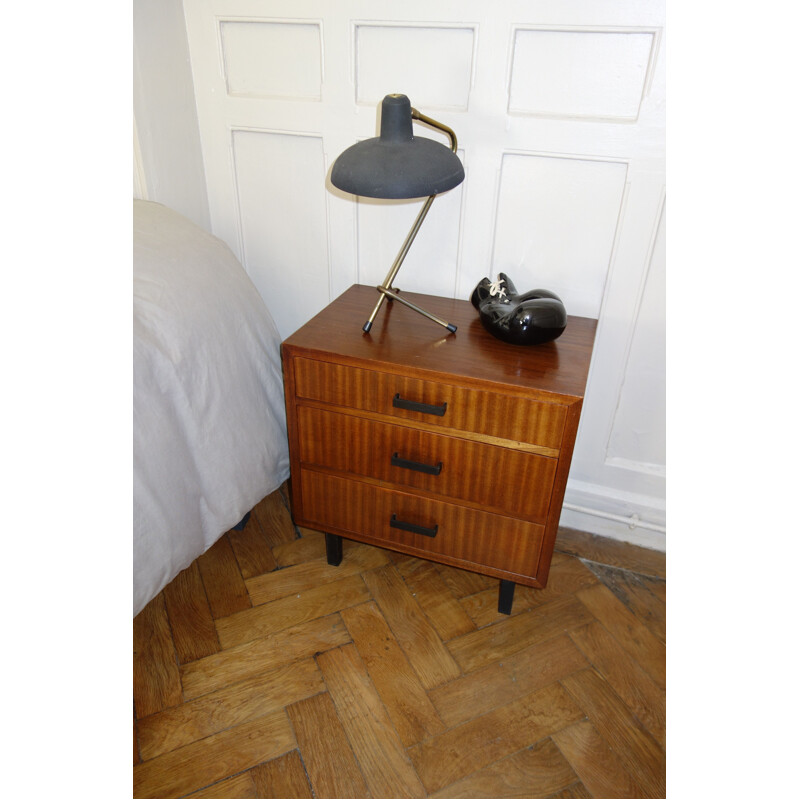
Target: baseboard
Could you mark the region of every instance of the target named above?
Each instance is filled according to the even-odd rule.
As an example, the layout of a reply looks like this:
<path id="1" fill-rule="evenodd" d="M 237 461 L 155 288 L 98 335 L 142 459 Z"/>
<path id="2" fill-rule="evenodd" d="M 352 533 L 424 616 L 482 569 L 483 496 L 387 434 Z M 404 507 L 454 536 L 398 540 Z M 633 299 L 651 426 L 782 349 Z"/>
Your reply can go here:
<path id="1" fill-rule="evenodd" d="M 666 553 L 666 520 L 665 505 L 662 499 L 620 491 L 572 480 L 567 487 L 559 525 Z"/>

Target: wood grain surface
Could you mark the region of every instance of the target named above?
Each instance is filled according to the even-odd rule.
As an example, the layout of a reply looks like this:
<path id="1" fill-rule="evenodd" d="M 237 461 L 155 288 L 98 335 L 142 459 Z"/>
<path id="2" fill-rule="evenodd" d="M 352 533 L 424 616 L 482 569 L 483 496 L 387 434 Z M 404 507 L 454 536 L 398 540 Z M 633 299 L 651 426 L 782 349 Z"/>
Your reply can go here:
<path id="1" fill-rule="evenodd" d="M 321 535 L 292 526 L 283 490 L 257 506 L 246 528 L 248 547 L 236 548 L 241 532 L 232 532 L 206 555 L 204 569 L 193 563 L 134 619 L 134 797 L 665 797 L 665 580 L 634 570 L 663 571 L 656 554 L 595 537 L 581 540 L 591 561 L 557 550 L 547 590 L 520 587 L 512 616 L 496 614 L 497 579 L 346 541 L 341 568 L 327 566 Z M 244 586 L 247 607 L 213 619 L 211 597 L 240 597 Z M 276 565 L 254 576 L 253 564 Z M 576 542 L 565 532 L 566 546 L 572 551 Z M 230 590 L 223 584 L 233 565 Z"/>

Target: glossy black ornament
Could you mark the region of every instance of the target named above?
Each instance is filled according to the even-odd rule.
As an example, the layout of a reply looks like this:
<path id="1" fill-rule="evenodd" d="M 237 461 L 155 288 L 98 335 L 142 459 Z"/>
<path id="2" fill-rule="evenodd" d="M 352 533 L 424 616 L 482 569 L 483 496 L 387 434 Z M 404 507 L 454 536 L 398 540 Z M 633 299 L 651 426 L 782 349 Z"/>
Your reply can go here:
<path id="1" fill-rule="evenodd" d="M 552 292 L 542 289 L 535 289 L 519 295 L 514 285 L 505 273 L 499 273 L 497 280 L 492 283 L 486 276 L 476 285 L 471 297 L 472 305 L 478 310 L 482 324 L 495 337 L 510 344 L 523 345 L 540 344 L 554 340 L 562 334 L 567 324 L 567 314 L 561 299 Z"/>

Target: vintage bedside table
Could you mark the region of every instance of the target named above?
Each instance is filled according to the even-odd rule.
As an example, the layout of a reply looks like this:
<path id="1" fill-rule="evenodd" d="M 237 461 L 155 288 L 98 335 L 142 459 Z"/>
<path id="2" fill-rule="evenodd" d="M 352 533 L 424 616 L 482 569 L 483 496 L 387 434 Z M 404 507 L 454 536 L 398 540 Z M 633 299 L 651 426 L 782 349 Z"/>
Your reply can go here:
<path id="1" fill-rule="evenodd" d="M 459 327 L 453 335 L 397 302 L 386 302 L 369 335 L 361 333 L 361 320 L 375 303 L 375 287 L 354 285 L 282 344 L 291 468 L 292 506 L 295 524 L 325 532 L 329 564 L 342 562 L 342 537 L 500 578 L 499 612 L 510 613 L 516 583 L 544 589 L 547 581 L 590 362 L 596 326 L 594 319 L 572 317 L 558 340 L 537 346 L 514 346 L 495 339 L 484 328 L 470 302 L 408 293 L 406 297 Z"/>

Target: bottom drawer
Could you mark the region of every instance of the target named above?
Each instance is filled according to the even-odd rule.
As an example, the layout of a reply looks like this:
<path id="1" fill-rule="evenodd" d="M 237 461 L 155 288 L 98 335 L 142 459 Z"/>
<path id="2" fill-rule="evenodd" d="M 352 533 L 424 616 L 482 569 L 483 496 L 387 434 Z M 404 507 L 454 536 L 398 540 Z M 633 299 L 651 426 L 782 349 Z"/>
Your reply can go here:
<path id="1" fill-rule="evenodd" d="M 496 514 L 469 509 L 450 503 L 431 500 L 309 470 L 301 470 L 303 517 L 301 524 L 420 556 L 485 572 L 485 567 L 535 579 L 544 531 L 544 526 Z"/>

